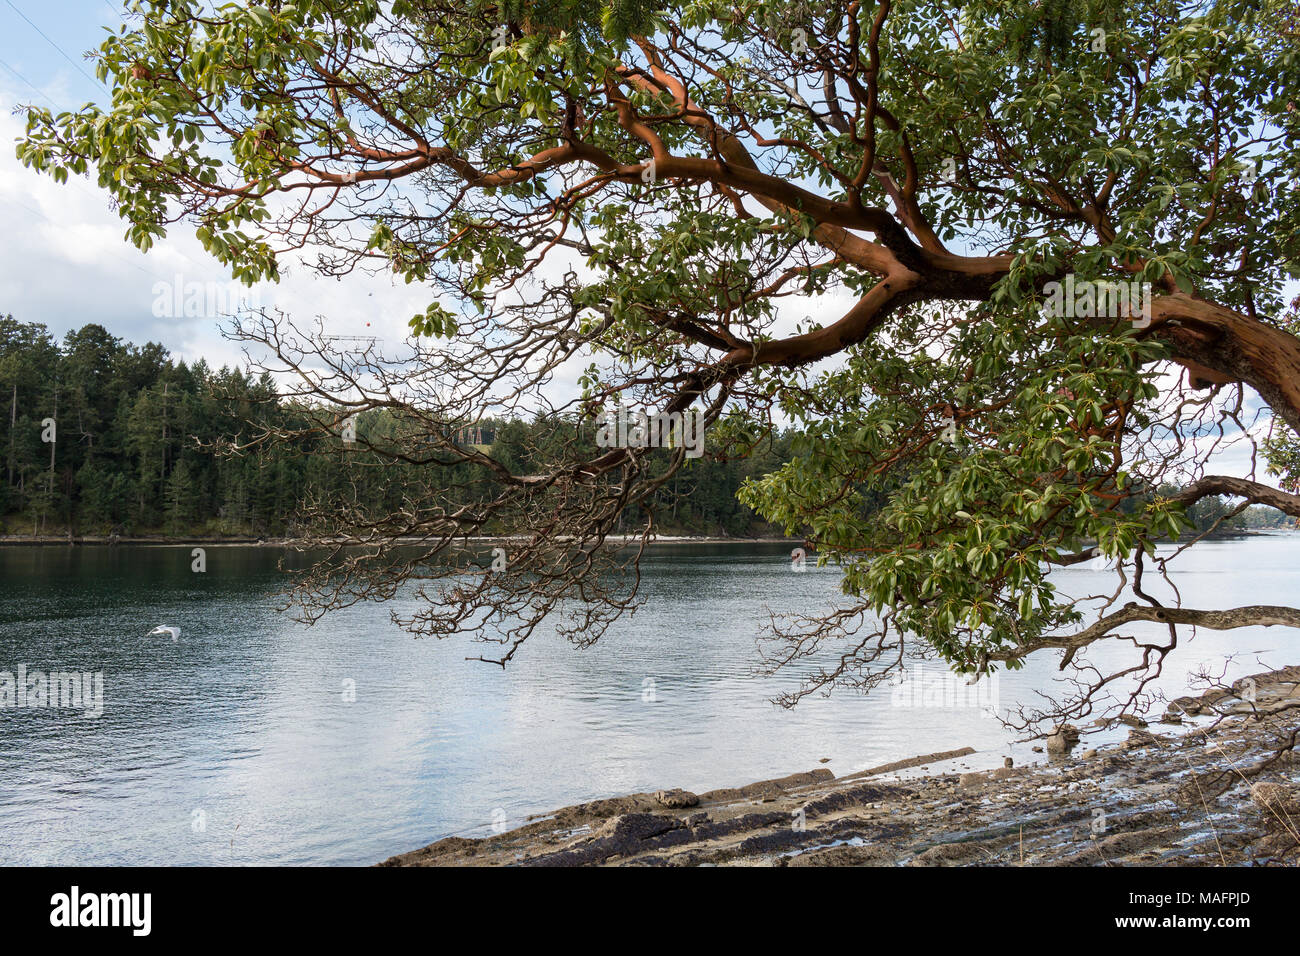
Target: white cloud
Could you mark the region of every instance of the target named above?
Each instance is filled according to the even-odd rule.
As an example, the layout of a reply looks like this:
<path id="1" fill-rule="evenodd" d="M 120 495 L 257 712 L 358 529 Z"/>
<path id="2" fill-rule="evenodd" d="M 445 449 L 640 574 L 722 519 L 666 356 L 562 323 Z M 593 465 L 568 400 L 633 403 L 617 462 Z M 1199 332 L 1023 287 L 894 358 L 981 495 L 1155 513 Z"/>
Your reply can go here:
<path id="1" fill-rule="evenodd" d="M 230 285 L 230 275 L 202 249 L 189 224 L 172 227 L 167 238 L 145 255 L 125 241 L 126 224 L 111 210 L 108 197 L 86 178 L 73 177 L 63 186 L 22 166 L 11 149 L 0 150 L 0 309 L 21 321 L 45 323 L 57 337 L 93 321 L 133 344 L 158 341 L 178 357 L 192 362 L 202 357 L 212 365 L 243 364 L 239 346 L 222 338 L 219 315 L 155 317 L 153 307 L 157 283 Z M 409 317 L 429 304 L 429 290 L 363 274 L 332 280 L 317 276 L 307 269 L 290 267 L 280 283 L 257 288 L 262 305 L 278 307 L 302 320 L 321 314 L 331 334 L 372 335 L 396 344 L 406 337 Z M 14 104 L 25 100 L 10 87 L 0 87 L 0 142 L 12 142 L 24 132 L 24 120 L 10 111 Z M 48 96 L 57 103 L 68 101 L 52 89 Z"/>

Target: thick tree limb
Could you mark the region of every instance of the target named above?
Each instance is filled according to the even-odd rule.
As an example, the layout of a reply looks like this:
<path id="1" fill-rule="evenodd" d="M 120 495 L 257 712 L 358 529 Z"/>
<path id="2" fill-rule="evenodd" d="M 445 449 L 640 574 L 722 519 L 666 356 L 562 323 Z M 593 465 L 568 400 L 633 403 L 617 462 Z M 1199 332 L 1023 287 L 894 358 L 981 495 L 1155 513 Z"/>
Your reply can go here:
<path id="1" fill-rule="evenodd" d="M 1080 632 L 1070 635 L 1050 636 L 1018 647 L 989 653 L 989 660 L 1017 660 L 1033 652 L 1048 648 L 1059 648 L 1073 651 L 1106 637 L 1117 628 L 1129 623 L 1140 621 L 1172 625 L 1184 624 L 1218 630 L 1228 630 L 1250 626 L 1282 626 L 1300 628 L 1300 609 L 1285 606 L 1265 605 L 1244 606 L 1226 610 L 1201 610 L 1188 608 L 1154 607 L 1130 603 L 1119 611 L 1104 617 Z"/>
<path id="2" fill-rule="evenodd" d="M 1197 480 L 1172 497 L 1172 501 L 1189 505 L 1203 498 L 1216 495 L 1225 495 L 1244 498 L 1249 502 L 1268 505 L 1296 517 L 1300 517 L 1300 495 L 1294 495 L 1255 481 L 1227 476 L 1211 475 Z"/>
<path id="3" fill-rule="evenodd" d="M 1250 385 L 1293 429 L 1300 431 L 1300 340 L 1285 330 L 1214 303 L 1179 293 L 1154 297 L 1152 303 L 1152 330 L 1173 347 L 1176 358 L 1192 369 L 1194 386 L 1198 377 L 1210 381 L 1240 381 Z M 1205 375 L 1207 369 L 1218 375 Z"/>

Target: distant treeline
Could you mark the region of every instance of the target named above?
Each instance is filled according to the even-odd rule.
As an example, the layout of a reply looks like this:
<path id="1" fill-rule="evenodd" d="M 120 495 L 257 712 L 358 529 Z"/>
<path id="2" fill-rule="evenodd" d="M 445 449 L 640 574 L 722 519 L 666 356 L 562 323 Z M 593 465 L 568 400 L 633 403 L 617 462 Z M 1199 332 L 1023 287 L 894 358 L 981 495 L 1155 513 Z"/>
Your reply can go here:
<path id="1" fill-rule="evenodd" d="M 366 453 L 343 449 L 337 436 L 311 430 L 321 411 L 279 399 L 271 376 L 174 361 L 160 344 L 128 344 L 90 323 L 56 341 L 45 326 L 0 315 L 0 530 L 10 534 L 66 535 L 277 536 L 295 532 L 294 519 L 303 500 L 344 501 L 372 515 L 399 508 L 415 486 L 468 487 L 491 493 L 491 474 L 478 466 L 366 468 Z M 792 434 L 783 432 L 760 444 L 750 456 L 739 460 L 695 459 L 671 478 L 653 501 L 656 527 L 661 533 L 743 537 L 781 533 L 735 499 L 744 480 L 769 473 L 791 458 Z M 561 436 L 576 434 L 575 424 L 541 416 L 533 421 L 492 421 L 469 441 L 491 440 L 491 454 L 518 474 L 539 470 Z M 217 453 L 218 440 L 249 436 L 253 419 L 300 436 L 257 446 L 237 457 Z M 1222 531 L 1292 525 L 1280 511 L 1256 506 L 1224 523 Z M 1222 498 L 1198 501 L 1189 516 L 1202 531 L 1231 509 Z M 378 434 L 393 427 L 383 411 L 362 415 L 363 432 Z M 623 531 L 640 527 L 645 515 L 638 505 L 625 516 Z"/>
<path id="2" fill-rule="evenodd" d="M 277 399 L 271 376 L 175 361 L 159 343 L 135 347 L 93 323 L 67 334 L 60 344 L 43 325 L 0 315 L 0 524 L 7 534 L 77 535 L 276 536 L 294 532 L 293 520 L 303 500 L 342 500 L 374 513 L 402 504 L 403 483 L 449 481 L 491 491 L 485 469 L 457 469 L 358 468 L 366 453 L 341 449 L 337 436 L 321 434 L 261 445 L 238 457 L 216 453 L 217 440 L 250 435 L 253 420 L 291 431 L 308 431 L 320 412 Z M 662 533 L 751 536 L 779 533 L 735 499 L 743 480 L 771 471 L 790 457 L 790 436 L 776 436 L 743 461 L 693 460 L 658 493 L 654 524 Z M 484 431 L 492 442 L 491 453 L 518 473 L 531 473 L 538 448 L 547 449 L 564 423 L 542 417 L 534 421 L 491 422 Z M 384 429 L 384 411 L 361 416 L 362 435 Z M 624 517 L 624 531 L 637 528 L 643 516 L 636 507 Z"/>

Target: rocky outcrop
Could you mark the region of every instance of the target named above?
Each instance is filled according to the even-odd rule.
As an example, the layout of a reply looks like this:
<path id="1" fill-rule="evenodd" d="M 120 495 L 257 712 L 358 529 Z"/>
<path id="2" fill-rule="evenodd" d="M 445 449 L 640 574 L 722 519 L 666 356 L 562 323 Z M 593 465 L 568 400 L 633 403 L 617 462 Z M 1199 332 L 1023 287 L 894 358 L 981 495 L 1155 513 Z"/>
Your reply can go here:
<path id="1" fill-rule="evenodd" d="M 1080 735 L 1079 729 L 1069 724 L 1062 724 L 1053 733 L 1046 738 L 1046 749 L 1049 754 L 1066 754 L 1079 743 Z"/>
<path id="2" fill-rule="evenodd" d="M 1300 789 L 1276 783 L 1262 782 L 1251 787 L 1251 799 L 1259 808 L 1269 814 L 1284 818 L 1290 816 L 1300 816 Z"/>
<path id="3" fill-rule="evenodd" d="M 671 809 L 679 809 L 697 806 L 700 801 L 696 794 L 677 788 L 666 790 L 660 790 L 655 793 L 655 799 L 661 806 Z"/>
<path id="4" fill-rule="evenodd" d="M 695 793 L 676 788 L 588 802 L 531 819 L 521 828 L 475 840 L 456 835 L 386 861 L 384 865 L 770 865 L 774 866 L 1199 865 L 1295 863 L 1300 857 L 1300 760 L 1290 753 L 1264 763 L 1269 747 L 1288 737 L 1300 714 L 1288 708 L 1246 718 L 1221 716 L 1221 709 L 1240 697 L 1188 698 L 1204 716 L 1191 716 L 1168 737 L 1134 726 L 1127 741 L 1071 754 L 1079 732 L 1068 725 L 1058 729 L 1050 763 L 1024 767 L 993 766 L 1001 761 L 988 754 L 984 768 L 902 780 L 898 771 L 974 753 L 968 748 L 892 764 L 838 778 L 824 768 L 738 787 Z M 1257 677 L 1236 689 L 1270 703 L 1287 699 L 1300 679 L 1300 668 Z"/>
<path id="5" fill-rule="evenodd" d="M 1212 715 L 1255 716 L 1269 716 L 1300 708 L 1300 665 L 1293 665 L 1279 670 L 1252 675 L 1234 681 L 1231 687 L 1212 687 L 1198 697 L 1183 696 L 1168 703 L 1163 720 L 1167 722 L 1177 721 L 1184 716 Z"/>
<path id="6" fill-rule="evenodd" d="M 1261 825 L 1266 831 L 1266 837 L 1261 842 L 1261 851 L 1267 855 L 1285 858 L 1294 857 L 1300 848 L 1300 787 L 1271 782 L 1262 782 L 1254 784 L 1250 793 L 1252 801 L 1260 811 Z"/>

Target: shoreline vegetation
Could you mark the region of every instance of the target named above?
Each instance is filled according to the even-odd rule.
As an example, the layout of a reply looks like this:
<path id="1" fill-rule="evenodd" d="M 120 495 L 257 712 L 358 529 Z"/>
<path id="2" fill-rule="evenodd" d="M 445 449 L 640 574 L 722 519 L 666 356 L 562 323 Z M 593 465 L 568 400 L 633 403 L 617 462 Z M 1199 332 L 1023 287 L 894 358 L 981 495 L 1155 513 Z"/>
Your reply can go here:
<path id="1" fill-rule="evenodd" d="M 529 817 L 522 827 L 482 838 L 451 836 L 383 861 L 380 866 L 740 865 L 744 866 L 1187 865 L 1295 865 L 1300 853 L 1300 762 L 1295 751 L 1295 715 L 1300 706 L 1300 666 L 1290 666 L 1168 702 L 1158 731 L 1135 716 L 1083 728 L 1083 734 L 1128 727 L 1128 739 L 1091 748 L 1074 744 L 1071 732 L 1049 737 L 1045 764 L 971 768 L 996 757 L 967 747 L 903 760 L 838 777 L 825 768 L 698 794 L 676 788 L 596 800 Z"/>
<path id="2" fill-rule="evenodd" d="M 327 546 L 334 543 L 331 539 L 311 540 L 276 537 L 144 534 L 135 535 L 79 534 L 10 534 L 0 529 L 0 545 L 52 545 L 101 546 L 124 545 L 195 545 L 268 547 Z M 796 536 L 766 535 L 654 534 L 650 541 L 656 544 L 787 544 L 809 546 L 806 541 Z M 1209 540 L 1233 539 L 1294 533 L 1300 530 L 1288 527 L 1260 529 L 1229 529 L 1206 533 L 1202 537 Z M 471 536 L 462 540 L 469 544 L 484 544 L 520 540 L 508 535 Z M 640 540 L 638 535 L 609 535 L 607 541 L 626 545 Z M 397 544 L 417 546 L 423 543 L 420 538 L 398 539 Z M 1178 539 L 1167 539 L 1168 543 L 1190 540 L 1198 535 L 1189 531 Z"/>
<path id="3" fill-rule="evenodd" d="M 248 541 L 293 538 L 332 522 L 332 505 L 345 502 L 350 513 L 384 516 L 404 500 L 464 504 L 497 499 L 504 488 L 493 469 L 458 458 L 466 448 L 488 455 L 515 475 L 544 473 L 567 454 L 566 446 L 597 452 L 599 432 L 593 421 L 577 413 L 448 421 L 439 426 L 384 407 L 349 415 L 349 409 L 284 396 L 270 375 L 180 360 L 156 342 L 137 347 L 92 322 L 57 339 L 44 324 L 0 316 L 0 538 L 11 532 L 66 540 L 68 534 L 150 540 L 158 536 Z M 783 532 L 737 499 L 740 488 L 789 462 L 794 457 L 792 428 L 762 436 L 740 456 L 696 443 L 703 455 L 666 481 L 654 496 L 628 506 L 619 533 L 643 526 L 651 515 L 662 533 L 744 538 Z M 380 467 L 395 447 L 416 449 L 413 459 L 396 468 Z M 270 444 L 239 444 L 264 431 L 293 437 Z M 656 447 L 648 457 L 662 467 L 673 453 Z M 507 526 L 490 523 L 475 530 L 508 533 Z"/>
<path id="4" fill-rule="evenodd" d="M 340 431 L 344 410 L 282 397 L 269 376 L 177 360 L 158 342 L 137 347 L 91 322 L 57 340 L 43 324 L 0 317 L 0 541 L 51 543 L 115 541 L 122 543 L 256 543 L 300 538 L 315 525 L 301 518 L 302 503 L 346 500 L 361 513 L 386 515 L 405 491 L 422 500 L 453 494 L 461 505 L 474 498 L 496 499 L 502 487 L 486 466 L 459 462 L 429 445 L 423 462 L 387 472 L 372 451 L 398 441 L 423 441 L 386 408 L 359 413 L 351 447 Z M 742 486 L 778 470 L 796 456 L 796 429 L 775 429 L 739 455 L 709 445 L 700 434 L 701 454 L 646 501 L 629 506 L 618 532 L 642 526 L 652 514 L 661 538 L 681 535 L 683 540 L 765 540 L 807 530 L 767 521 L 737 498 Z M 448 437 L 486 453 L 518 475 L 546 471 L 566 442 L 600 447 L 594 423 L 574 413 L 522 419 L 485 419 L 463 427 L 448 425 Z M 1188 507 L 1187 516 L 1197 532 L 1279 527 L 1296 523 L 1272 507 L 1253 505 L 1238 515 L 1221 496 L 1208 496 Z M 297 438 L 234 455 L 231 441 L 255 426 Z M 1166 485 L 1137 492 L 1124 510 L 1182 491 L 1177 485 Z M 662 465 L 670 452 L 655 448 L 650 457 Z"/>
<path id="5" fill-rule="evenodd" d="M 12 535 L 0 534 L 0 545 L 83 545 L 102 546 L 147 544 L 180 546 L 191 545 L 240 546 L 266 547 L 327 546 L 332 543 L 329 539 L 303 541 L 287 538 L 273 538 L 145 535 L 141 536 L 69 535 Z M 757 536 L 681 535 L 666 534 L 652 536 L 652 544 L 799 544 L 802 540 L 796 537 L 774 536 Z M 510 536 L 472 536 L 461 540 L 468 544 L 487 544 L 497 542 L 507 542 L 520 539 Z M 639 535 L 611 535 L 605 540 L 625 545 L 639 541 Z M 425 542 L 415 538 L 397 539 L 396 544 L 418 546 Z"/>

